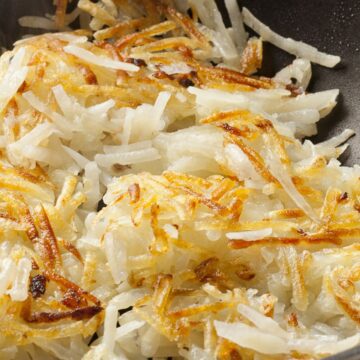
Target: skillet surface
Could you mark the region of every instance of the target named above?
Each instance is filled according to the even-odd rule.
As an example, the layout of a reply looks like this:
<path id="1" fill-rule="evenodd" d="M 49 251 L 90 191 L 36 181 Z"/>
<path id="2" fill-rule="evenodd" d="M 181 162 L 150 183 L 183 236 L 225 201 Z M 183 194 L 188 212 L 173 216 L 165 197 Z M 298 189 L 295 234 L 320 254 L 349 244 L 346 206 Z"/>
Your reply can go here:
<path id="1" fill-rule="evenodd" d="M 309 91 L 317 91 L 335 88 L 339 88 L 341 93 L 338 104 L 331 114 L 320 122 L 319 133 L 315 138 L 315 142 L 324 140 L 339 133 L 346 128 L 350 128 L 356 131 L 358 135 L 349 141 L 351 146 L 340 159 L 348 165 L 360 164 L 360 158 L 360 20 L 360 2 L 351 0 L 277 0 L 273 1 L 265 0 L 240 0 L 241 4 L 247 7 L 256 16 L 279 34 L 309 43 L 322 51 L 341 56 L 342 62 L 334 69 L 329 69 L 313 64 L 313 78 Z M 264 45 L 264 63 L 263 74 L 271 76 L 278 70 L 292 61 L 293 57 L 269 44 Z M 224 2 L 220 0 L 219 5 Z"/>

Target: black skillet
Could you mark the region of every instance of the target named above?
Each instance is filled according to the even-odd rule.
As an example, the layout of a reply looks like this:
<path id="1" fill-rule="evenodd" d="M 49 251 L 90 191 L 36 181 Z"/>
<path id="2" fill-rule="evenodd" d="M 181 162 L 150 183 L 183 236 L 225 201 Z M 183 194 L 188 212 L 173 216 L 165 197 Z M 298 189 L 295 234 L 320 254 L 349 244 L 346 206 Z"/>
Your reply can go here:
<path id="1" fill-rule="evenodd" d="M 348 165 L 360 164 L 360 24 L 360 0 L 241 0 L 241 4 L 246 7 L 275 31 L 282 35 L 306 42 L 325 52 L 341 56 L 342 62 L 334 69 L 328 69 L 317 65 L 313 65 L 313 77 L 309 91 L 317 91 L 335 88 L 339 88 L 341 93 L 337 106 L 332 113 L 320 122 L 318 129 L 319 133 L 313 140 L 316 142 L 324 140 L 339 133 L 346 128 L 351 128 L 359 134 L 350 140 L 350 147 L 340 159 Z M 272 76 L 275 72 L 292 61 L 293 57 L 269 44 L 265 44 L 264 51 L 264 65 L 262 71 L 264 75 Z M 219 0 L 219 4 L 224 11 L 223 1 Z"/>
<path id="2" fill-rule="evenodd" d="M 338 105 L 332 113 L 320 122 L 319 133 L 313 140 L 321 141 L 341 132 L 345 128 L 352 128 L 359 134 L 350 141 L 351 146 L 342 157 L 342 161 L 349 165 L 360 164 L 360 145 L 359 141 L 360 129 L 360 0 L 241 0 L 241 4 L 247 7 L 261 20 L 282 35 L 306 42 L 322 50 L 342 57 L 342 62 L 334 69 L 329 69 L 318 66 L 313 66 L 313 79 L 311 84 L 310 91 L 316 91 L 334 88 L 339 88 L 341 92 Z M 12 43 L 22 35 L 29 33 L 29 29 L 20 29 L 17 23 L 17 18 L 26 15 L 41 15 L 54 12 L 51 0 L 0 0 L 0 46 L 10 47 Z M 264 50 L 264 66 L 261 74 L 271 76 L 278 70 L 291 62 L 293 57 L 266 43 Z M 328 358 L 328 360 L 360 360 L 360 346 L 345 352 Z M 227 23 L 228 21 L 222 0 L 217 0 Z M 38 33 L 31 29 L 30 33 Z"/>

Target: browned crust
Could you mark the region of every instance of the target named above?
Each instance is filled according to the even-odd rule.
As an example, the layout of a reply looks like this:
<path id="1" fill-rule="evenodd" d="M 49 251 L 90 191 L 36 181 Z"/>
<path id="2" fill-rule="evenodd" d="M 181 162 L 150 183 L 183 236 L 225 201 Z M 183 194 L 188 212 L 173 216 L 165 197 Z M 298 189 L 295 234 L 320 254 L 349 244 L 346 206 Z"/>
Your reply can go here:
<path id="1" fill-rule="evenodd" d="M 247 145 L 240 139 L 239 138 L 232 135 L 230 135 L 231 142 L 239 147 L 244 153 L 257 171 L 266 181 L 274 183 L 278 185 L 279 184 L 278 180 L 274 177 L 268 169 L 262 158 L 254 149 Z"/>
<path id="2" fill-rule="evenodd" d="M 130 185 L 128 189 L 129 197 L 130 195 L 130 200 L 131 204 L 134 204 L 138 202 L 140 198 L 141 192 L 139 184 L 135 183 L 131 185 Z"/>
<path id="3" fill-rule="evenodd" d="M 246 75 L 250 75 L 255 72 L 262 67 L 263 55 L 263 51 L 262 40 L 255 38 L 250 38 L 242 54 L 240 64 L 240 71 Z"/>
<path id="4" fill-rule="evenodd" d="M 147 22 L 146 18 L 139 18 L 137 19 L 132 19 L 124 21 L 113 26 L 102 30 L 97 31 L 94 35 L 96 39 L 96 40 L 100 41 L 105 40 L 111 38 L 116 38 L 121 37 L 127 35 L 133 31 L 137 29 L 142 28 L 147 24 Z"/>
<path id="5" fill-rule="evenodd" d="M 53 230 L 46 212 L 43 206 L 41 205 L 39 213 L 38 212 L 39 222 L 40 236 L 39 241 L 41 245 L 42 250 L 41 251 L 41 255 L 45 264 L 49 269 L 53 270 L 61 267 L 62 260 L 61 258 L 61 254 L 59 250 L 57 239 Z"/>
<path id="6" fill-rule="evenodd" d="M 152 36 L 157 35 L 168 32 L 176 28 L 176 24 L 171 21 L 165 21 L 165 22 L 158 24 L 152 26 L 146 29 L 139 32 L 134 33 L 127 35 L 120 39 L 115 43 L 115 47 L 116 47 L 118 51 L 122 51 L 128 47 L 134 45 L 138 40 Z"/>
<path id="7" fill-rule="evenodd" d="M 64 26 L 65 22 L 65 18 L 67 6 L 68 4 L 68 0 L 56 0 L 56 7 L 55 18 L 55 22 L 58 28 L 62 28 Z"/>
<path id="8" fill-rule="evenodd" d="M 237 249 L 241 249 L 253 246 L 264 245 L 298 245 L 303 243 L 310 244 L 316 244 L 327 243 L 335 245 L 341 245 L 343 239 L 357 237 L 360 233 L 360 229 L 335 229 L 312 235 L 305 234 L 304 236 L 298 237 L 266 237 L 260 240 L 250 241 L 240 240 L 231 240 L 228 244 L 230 248 Z"/>
<path id="9" fill-rule="evenodd" d="M 197 40 L 198 44 L 205 48 L 209 46 L 209 41 L 204 34 L 199 31 L 195 25 L 194 21 L 184 14 L 180 13 L 170 6 L 165 6 L 167 7 L 162 7 L 162 9 L 166 15 L 180 26 L 181 26 L 185 33 L 189 35 L 192 39 Z"/>
<path id="10" fill-rule="evenodd" d="M 68 251 L 83 264 L 84 262 L 82 256 L 77 248 L 72 244 L 68 241 L 63 239 L 59 240 L 59 241 L 64 248 Z"/>
<path id="11" fill-rule="evenodd" d="M 269 80 L 253 78 L 234 70 L 219 67 L 213 68 L 215 67 L 207 67 L 201 66 L 198 70 L 198 76 L 205 79 L 210 80 L 222 81 L 228 83 L 240 84 L 249 86 L 253 88 L 260 89 L 270 89 L 274 87 L 270 79 Z"/>
<path id="12" fill-rule="evenodd" d="M 75 293 L 81 298 L 83 298 L 93 303 L 98 306 L 101 304 L 99 300 L 93 295 L 82 289 L 77 285 L 58 274 L 56 274 L 52 272 L 46 272 L 46 276 L 51 280 L 57 283 L 60 287 L 64 291 L 72 290 Z"/>
<path id="13" fill-rule="evenodd" d="M 39 241 L 39 234 L 34 222 L 34 220 L 32 216 L 28 207 L 24 206 L 22 219 L 27 228 L 26 233 L 31 242 L 34 244 Z"/>
<path id="14" fill-rule="evenodd" d="M 66 319 L 70 319 L 76 321 L 89 319 L 100 313 L 104 309 L 99 306 L 89 306 L 87 307 L 81 308 L 69 311 L 61 312 L 39 312 L 33 313 L 23 318 L 29 323 L 51 323 Z"/>

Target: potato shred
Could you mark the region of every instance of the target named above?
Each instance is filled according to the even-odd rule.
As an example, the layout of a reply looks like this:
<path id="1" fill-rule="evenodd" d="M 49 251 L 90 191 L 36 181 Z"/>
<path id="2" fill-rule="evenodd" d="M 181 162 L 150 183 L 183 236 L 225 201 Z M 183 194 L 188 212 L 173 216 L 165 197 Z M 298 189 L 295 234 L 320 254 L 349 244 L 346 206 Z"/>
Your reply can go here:
<path id="1" fill-rule="evenodd" d="M 338 160 L 354 132 L 349 130 L 317 145 L 304 138 L 317 134 L 316 123 L 330 113 L 337 101 L 338 88 L 310 94 L 307 90 L 312 74 L 311 62 L 333 68 L 341 58 L 324 53 L 307 44 L 276 34 L 247 10 L 239 8 L 236 0 L 225 0 L 232 27 L 226 27 L 214 0 L 136 0 L 80 0 L 73 11 L 71 1 L 57 0 L 54 16 L 20 18 L 21 26 L 45 28 L 49 33 L 22 39 L 0 57 L 0 303 L 0 359 L 88 360 L 131 359 L 245 360 L 320 359 L 360 344 L 360 166 L 344 167 Z M 264 60 L 263 41 L 268 41 L 298 58 L 271 78 L 255 75 Z M 76 19 L 81 26 L 77 31 L 69 28 Z M 244 24 L 260 35 L 250 37 Z"/>

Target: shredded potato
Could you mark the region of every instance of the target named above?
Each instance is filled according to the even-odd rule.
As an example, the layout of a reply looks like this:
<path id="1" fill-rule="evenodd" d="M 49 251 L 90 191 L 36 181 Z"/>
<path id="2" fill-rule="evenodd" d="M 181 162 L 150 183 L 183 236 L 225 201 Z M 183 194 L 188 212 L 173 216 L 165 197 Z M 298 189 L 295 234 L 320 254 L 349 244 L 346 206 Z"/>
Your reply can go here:
<path id="1" fill-rule="evenodd" d="M 317 145 L 303 138 L 317 134 L 316 123 L 332 111 L 337 101 L 339 89 L 311 93 L 305 92 L 312 76 L 311 61 L 331 68 L 341 60 L 312 47 L 276 34 L 233 0 L 225 1 L 232 27 L 226 27 L 214 0 L 175 1 L 137 0 L 79 0 L 77 8 L 68 14 L 69 0 L 56 0 L 54 16 L 20 18 L 20 25 L 59 31 L 22 39 L 0 57 L 0 331 L 0 359 L 142 360 L 166 358 L 196 360 L 263 360 L 320 359 L 358 345 L 360 320 L 360 167 L 343 167 L 337 159 L 347 148 L 346 142 L 354 133 L 351 129 Z M 256 75 L 267 55 L 263 53 L 263 41 L 269 41 L 299 57 L 271 78 Z M 248 38 L 244 23 L 261 36 Z M 82 29 L 70 30 L 75 19 L 79 20 Z"/>
<path id="2" fill-rule="evenodd" d="M 83 290 L 76 283 L 82 272 L 83 257 L 76 247 L 75 241 L 80 230 L 75 227 L 77 207 L 86 199 L 81 193 L 74 193 L 77 178 L 69 177 L 65 181 L 59 206 L 55 206 L 55 187 L 39 169 L 28 171 L 1 163 L 1 230 L 2 234 L 1 247 L 1 285 L 0 290 L 2 313 L 0 325 L 2 333 L 1 344 L 8 346 L 32 344 L 38 337 L 50 340 L 79 335 L 90 336 L 103 320 L 103 310 L 100 300 Z M 64 265 L 65 259 L 80 271 L 75 278 Z"/>

